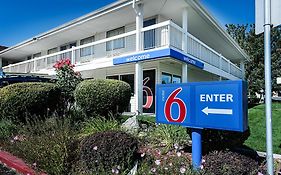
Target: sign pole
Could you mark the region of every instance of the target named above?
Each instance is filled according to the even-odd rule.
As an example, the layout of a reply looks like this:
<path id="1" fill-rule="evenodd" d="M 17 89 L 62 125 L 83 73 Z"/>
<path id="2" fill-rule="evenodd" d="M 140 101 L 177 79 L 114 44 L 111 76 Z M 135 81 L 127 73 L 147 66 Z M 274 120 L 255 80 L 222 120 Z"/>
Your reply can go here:
<path id="1" fill-rule="evenodd" d="M 192 163 L 194 170 L 200 170 L 200 168 L 202 160 L 202 129 L 193 128 L 192 131 Z"/>
<path id="2" fill-rule="evenodd" d="M 271 107 L 272 105 L 272 101 L 271 99 L 272 95 L 271 90 L 272 92 L 271 77 L 271 38 L 270 40 L 271 32 L 271 0 L 265 0 L 264 3 L 264 32 L 264 51 L 265 59 L 264 57 L 265 77 L 265 95 L 266 115 L 266 133 L 267 153 L 267 170 L 269 175 L 273 175 L 274 171 L 273 163 L 272 142 L 272 111 Z"/>

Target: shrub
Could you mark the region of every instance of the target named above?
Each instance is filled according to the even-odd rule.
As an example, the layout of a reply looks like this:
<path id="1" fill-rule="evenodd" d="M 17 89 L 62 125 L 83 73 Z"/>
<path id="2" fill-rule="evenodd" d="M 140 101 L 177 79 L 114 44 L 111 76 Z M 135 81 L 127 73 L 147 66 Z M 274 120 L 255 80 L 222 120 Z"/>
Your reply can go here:
<path id="1" fill-rule="evenodd" d="M 161 125 L 156 126 L 156 128 L 150 132 L 149 137 L 150 142 L 157 142 L 153 144 L 159 145 L 159 142 L 161 145 L 165 145 L 165 146 L 167 150 L 166 151 L 170 149 L 175 145 L 181 145 L 181 146 L 187 143 L 189 139 L 184 127 L 173 125 L 159 124 Z"/>
<path id="2" fill-rule="evenodd" d="M 43 83 L 20 83 L 14 84 L 4 87 L 0 91 L 0 118 L 7 118 L 18 121 L 25 121 L 27 116 L 35 115 L 42 116 L 46 116 L 57 108 L 59 101 L 60 91 L 56 88 L 54 84 L 48 83 Z"/>
<path id="3" fill-rule="evenodd" d="M 62 94 L 62 99 L 64 103 L 64 110 L 67 111 L 68 111 L 71 105 L 73 104 L 74 100 L 74 95 L 73 93 L 76 87 L 82 80 L 81 76 L 79 72 L 74 72 L 74 65 L 72 64 L 71 63 L 70 59 L 66 59 L 57 61 L 54 66 L 56 73 L 57 80 L 56 83 L 57 87 L 61 90 Z"/>
<path id="4" fill-rule="evenodd" d="M 98 132 L 102 132 L 111 130 L 116 130 L 116 131 L 120 129 L 118 121 L 113 118 L 105 119 L 107 118 L 101 117 L 96 117 L 98 118 L 93 118 L 87 119 L 84 123 L 83 121 L 82 128 L 80 134 L 80 136 L 85 137 L 91 135 L 92 135 Z"/>
<path id="5" fill-rule="evenodd" d="M 258 162 L 251 158 L 241 154 L 235 152 L 227 151 L 214 151 L 205 156 L 205 162 L 203 165 L 205 173 L 205 174 L 210 175 L 231 175 L 235 174 L 244 175 L 253 175 L 258 173 L 258 169 L 259 167 Z"/>
<path id="6" fill-rule="evenodd" d="M 87 80 L 80 83 L 77 87 L 75 91 L 75 99 L 78 106 L 89 116 L 101 115 L 102 116 L 109 116 L 109 114 L 115 114 L 124 112 L 128 105 L 130 100 L 131 94 L 130 85 L 122 81 L 114 80 Z"/>
<path id="7" fill-rule="evenodd" d="M 16 131 L 16 126 L 12 121 L 3 119 L 1 120 L 0 121 L 0 140 L 3 140 L 8 138 L 12 136 Z"/>
<path id="8" fill-rule="evenodd" d="M 94 172 L 100 174 L 96 172 L 103 172 L 107 174 L 111 174 L 113 169 L 118 169 L 118 171 L 122 172 L 129 168 L 133 168 L 132 167 L 136 159 L 136 154 L 138 147 L 138 142 L 135 138 L 128 134 L 120 131 L 109 131 L 97 133 L 89 137 L 83 141 L 81 148 L 81 159 L 85 164 L 88 170 L 93 173 Z"/>
<path id="9" fill-rule="evenodd" d="M 243 143 L 247 140 L 250 135 L 250 129 L 248 128 L 249 129 L 244 132 L 224 131 L 219 130 L 205 129 L 202 132 L 202 139 L 203 149 L 207 150 L 205 151 L 215 150 L 219 150 L 227 148 L 230 148 L 243 145 Z M 191 139 L 191 137 L 192 129 L 188 128 L 187 131 Z"/>
<path id="10" fill-rule="evenodd" d="M 28 123 L 21 128 L 18 135 L 12 141 L 7 143 L 5 147 L 8 151 L 17 156 L 25 160 L 30 164 L 36 165 L 35 168 L 42 169 L 49 174 L 58 175 L 67 174 L 68 169 L 75 160 L 75 156 L 73 156 L 77 150 L 77 144 L 73 144 L 75 140 L 73 130 L 68 119 L 49 118 L 45 121 L 36 121 L 34 125 L 34 123 Z"/>

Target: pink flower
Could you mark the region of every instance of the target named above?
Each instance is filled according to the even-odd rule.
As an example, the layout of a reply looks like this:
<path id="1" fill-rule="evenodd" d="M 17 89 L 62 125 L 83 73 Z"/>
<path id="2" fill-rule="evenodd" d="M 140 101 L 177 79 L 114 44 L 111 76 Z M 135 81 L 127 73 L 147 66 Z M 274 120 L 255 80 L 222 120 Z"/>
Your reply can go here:
<path id="1" fill-rule="evenodd" d="M 156 160 L 155 163 L 156 165 L 160 165 L 161 164 L 161 160 Z"/>

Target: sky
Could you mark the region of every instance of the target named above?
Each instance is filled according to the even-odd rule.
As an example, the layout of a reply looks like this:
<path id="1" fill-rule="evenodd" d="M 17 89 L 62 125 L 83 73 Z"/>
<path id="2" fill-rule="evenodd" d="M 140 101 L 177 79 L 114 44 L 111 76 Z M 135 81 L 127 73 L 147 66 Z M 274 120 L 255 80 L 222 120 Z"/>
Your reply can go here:
<path id="1" fill-rule="evenodd" d="M 7 0 L 0 3 L 0 45 L 8 46 L 12 46 L 27 39 L 70 21 L 71 20 L 86 14 L 117 0 Z M 254 23 L 254 0 L 201 0 L 202 3 L 207 9 L 217 20 L 223 26 L 230 23 L 239 24 Z"/>

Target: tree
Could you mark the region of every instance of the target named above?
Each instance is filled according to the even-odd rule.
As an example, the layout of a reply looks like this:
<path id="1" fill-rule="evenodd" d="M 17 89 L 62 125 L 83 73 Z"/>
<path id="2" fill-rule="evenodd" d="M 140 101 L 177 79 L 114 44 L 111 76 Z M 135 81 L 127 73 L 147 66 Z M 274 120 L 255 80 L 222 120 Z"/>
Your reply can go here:
<path id="1" fill-rule="evenodd" d="M 250 60 L 246 62 L 246 74 L 245 76 L 248 83 L 250 99 L 250 102 L 258 97 L 257 94 L 261 98 L 264 94 L 264 49 L 263 40 L 264 36 L 263 34 L 255 35 L 255 25 L 238 25 L 230 24 L 226 25 L 227 31 L 238 43 L 241 47 L 243 49 L 246 51 L 250 58 Z M 280 72 L 281 64 L 281 32 L 280 27 L 272 30 L 271 42 L 272 50 L 272 90 L 275 92 L 280 92 L 281 86 L 276 84 L 276 78 L 281 75 L 281 70 Z"/>

